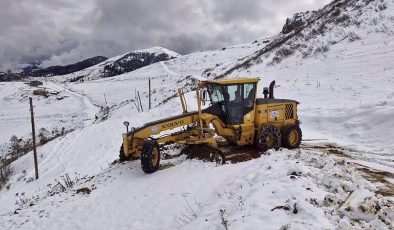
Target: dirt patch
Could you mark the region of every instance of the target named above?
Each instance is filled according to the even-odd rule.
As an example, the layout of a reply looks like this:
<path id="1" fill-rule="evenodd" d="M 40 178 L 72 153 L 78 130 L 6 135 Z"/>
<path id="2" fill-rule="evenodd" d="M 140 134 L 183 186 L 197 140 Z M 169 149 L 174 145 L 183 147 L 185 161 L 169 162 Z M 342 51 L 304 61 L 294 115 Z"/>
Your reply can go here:
<path id="1" fill-rule="evenodd" d="M 354 169 L 360 173 L 365 179 L 373 183 L 379 189 L 375 192 L 384 196 L 394 196 L 394 184 L 390 183 L 386 178 L 390 178 L 394 180 L 394 175 L 393 173 L 372 169 L 361 164 L 353 162 L 347 162 L 354 166 Z M 315 149 L 327 154 L 334 155 L 338 157 L 341 157 L 342 161 L 347 161 L 347 159 L 356 159 L 347 152 L 351 152 L 355 150 L 348 150 L 345 148 L 338 146 L 330 145 L 332 144 L 318 145 L 302 144 L 301 147 L 303 149 Z M 340 161 L 337 163 L 341 163 Z"/>
<path id="2" fill-rule="evenodd" d="M 219 147 L 221 153 L 221 155 L 225 157 L 225 163 L 232 163 L 232 164 L 236 163 L 243 162 L 261 157 L 261 151 L 253 146 L 244 146 L 229 145 L 225 146 Z M 181 152 L 181 154 L 186 154 L 189 159 L 197 159 L 205 161 L 212 161 L 212 153 L 220 152 L 216 150 L 205 145 L 187 145 Z"/>
<path id="3" fill-rule="evenodd" d="M 254 159 L 261 157 L 262 153 L 260 150 L 254 147 L 246 146 L 229 146 L 231 147 L 224 148 L 222 151 L 224 154 L 227 162 L 234 164 L 236 163 L 248 161 Z"/>
<path id="4" fill-rule="evenodd" d="M 305 149 L 327 149 L 327 146 L 323 145 L 317 145 L 303 144 L 303 142 L 300 146 L 300 148 Z"/>
<path id="5" fill-rule="evenodd" d="M 332 154 L 342 156 L 351 158 L 350 157 L 350 155 L 346 154 L 342 148 L 337 148 L 338 147 L 334 148 L 328 148 L 327 150 L 329 154 Z"/>
<path id="6" fill-rule="evenodd" d="M 375 193 L 380 194 L 384 196 L 394 196 L 394 185 L 387 180 L 385 179 L 388 178 L 394 179 L 394 174 L 389 172 L 382 171 L 376 170 L 371 169 L 364 166 L 359 165 L 360 164 L 354 163 L 361 166 L 356 168 L 361 173 L 364 178 L 376 184 L 382 184 L 381 186 L 377 185 L 378 191 Z"/>
<path id="7" fill-rule="evenodd" d="M 329 144 L 323 145 L 316 145 L 302 144 L 301 147 L 303 149 L 316 149 L 321 150 L 329 154 L 332 154 L 340 156 L 345 157 L 351 158 L 351 156 L 345 152 L 348 151 L 344 148 L 337 146 Z"/>

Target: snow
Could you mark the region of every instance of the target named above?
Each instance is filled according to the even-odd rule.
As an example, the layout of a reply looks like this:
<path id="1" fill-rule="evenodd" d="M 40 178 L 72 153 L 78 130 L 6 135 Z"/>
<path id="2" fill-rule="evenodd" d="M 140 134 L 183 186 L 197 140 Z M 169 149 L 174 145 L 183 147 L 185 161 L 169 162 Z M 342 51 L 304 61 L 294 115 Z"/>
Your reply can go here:
<path id="1" fill-rule="evenodd" d="M 63 86 L 59 86 L 53 83 L 48 83 L 40 87 L 50 92 L 56 92 L 60 94 L 48 96 L 48 98 L 33 96 L 33 91 L 37 88 L 32 88 L 23 83 L 12 83 L 4 82 L 0 84 L 1 87 L 0 92 L 1 101 L 0 122 L 1 126 L 0 133 L 0 146 L 5 144 L 9 141 L 11 136 L 15 134 L 19 137 L 31 136 L 31 126 L 29 102 L 29 97 L 34 97 L 33 102 L 35 117 L 35 121 L 38 133 L 40 128 L 44 128 L 50 131 L 57 129 L 59 130 L 63 127 L 68 130 L 83 126 L 87 122 L 91 122 L 94 118 L 97 108 L 91 104 L 82 96 L 69 90 L 65 90 Z"/>
<path id="2" fill-rule="evenodd" d="M 44 89 L 61 93 L 51 97 L 33 96 L 38 129 L 44 127 L 49 130 L 63 126 L 70 132 L 38 148 L 40 180 L 34 180 L 34 170 L 31 152 L 12 163 L 13 174 L 9 182 L 9 188 L 0 190 L 0 229 L 63 229 L 226 229 L 257 229 L 392 229 L 394 217 L 393 177 L 394 169 L 393 118 L 394 92 L 394 51 L 393 33 L 375 31 L 383 25 L 390 25 L 393 2 L 385 1 L 390 8 L 378 13 L 372 8 L 359 18 L 367 20 L 357 28 L 336 27 L 307 44 L 314 48 L 331 39 L 337 40 L 352 30 L 362 37 L 352 42 L 345 40 L 330 45 L 328 52 L 312 54 L 304 59 L 299 51 L 274 65 L 267 65 L 275 53 L 268 53 L 262 63 L 255 63 L 246 69 L 237 69 L 230 77 L 261 77 L 258 91 L 261 97 L 262 87 L 276 79 L 275 97 L 300 100 L 299 113 L 304 140 L 300 149 L 269 151 L 259 158 L 242 163 L 219 165 L 213 163 L 187 159 L 183 156 L 161 161 L 162 169 L 152 174 L 144 174 L 138 161 L 112 164 L 117 158 L 125 128 L 121 122 L 127 120 L 134 128 L 151 121 L 182 113 L 179 98 L 174 97 L 177 88 L 184 87 L 190 112 L 196 109 L 195 92 L 189 92 L 198 79 L 212 78 L 252 56 L 276 36 L 218 50 L 200 52 L 153 64 L 119 76 L 80 83 L 61 84 L 56 81 L 43 84 Z M 0 146 L 4 146 L 13 134 L 27 139 L 30 135 L 30 117 L 27 98 L 32 95 L 32 89 L 23 83 L 0 83 Z M 76 184 L 53 194 L 54 187 L 66 173 Z M 144 112 L 139 113 L 133 102 L 136 90 L 140 91 Z M 152 83 L 152 109 L 148 112 L 148 78 Z M 367 23 L 374 15 L 383 15 L 374 27 Z M 76 193 L 81 188 L 90 188 L 91 194 Z M 175 155 L 181 150 L 172 147 L 167 153 Z"/>

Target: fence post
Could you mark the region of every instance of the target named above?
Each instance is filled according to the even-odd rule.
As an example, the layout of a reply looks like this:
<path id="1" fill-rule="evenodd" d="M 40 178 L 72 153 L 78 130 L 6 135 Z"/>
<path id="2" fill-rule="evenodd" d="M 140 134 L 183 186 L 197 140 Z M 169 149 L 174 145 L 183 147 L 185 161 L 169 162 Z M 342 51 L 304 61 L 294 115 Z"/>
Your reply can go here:
<path id="1" fill-rule="evenodd" d="M 31 120 L 32 126 L 32 130 L 33 148 L 34 157 L 35 171 L 35 175 L 36 181 L 39 178 L 38 169 L 37 155 L 36 148 L 35 129 L 34 119 L 33 104 L 32 99 L 33 98 L 29 97 L 30 104 Z"/>
<path id="2" fill-rule="evenodd" d="M 149 110 L 151 110 L 151 80 L 149 77 Z"/>
<path id="3" fill-rule="evenodd" d="M 143 112 L 143 108 L 140 96 L 138 89 L 137 91 L 138 100 L 139 102 L 141 111 Z"/>

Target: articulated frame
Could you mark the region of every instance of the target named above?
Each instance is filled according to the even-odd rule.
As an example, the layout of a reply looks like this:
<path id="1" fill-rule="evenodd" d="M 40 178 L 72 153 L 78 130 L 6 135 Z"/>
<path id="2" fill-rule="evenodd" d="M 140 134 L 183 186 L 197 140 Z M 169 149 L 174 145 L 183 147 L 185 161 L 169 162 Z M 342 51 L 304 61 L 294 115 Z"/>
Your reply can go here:
<path id="1" fill-rule="evenodd" d="M 145 140 L 154 138 L 159 143 L 175 143 L 191 145 L 205 144 L 215 149 L 218 149 L 216 139 L 214 138 L 215 132 L 221 136 L 234 137 L 234 132 L 232 128 L 226 128 L 222 121 L 217 116 L 202 112 L 201 107 L 201 95 L 200 90 L 196 91 L 197 95 L 198 111 L 189 113 L 187 113 L 184 96 L 182 90 L 178 90 L 179 95 L 183 111 L 183 115 L 176 116 L 150 123 L 148 123 L 143 126 L 136 129 L 132 128 L 130 132 L 123 134 L 123 148 L 125 156 L 141 157 L 141 148 Z M 178 131 L 167 135 L 163 135 L 156 138 L 153 137 L 161 133 L 161 132 L 187 126 L 185 130 Z M 215 130 L 209 128 L 211 123 L 214 126 Z"/>

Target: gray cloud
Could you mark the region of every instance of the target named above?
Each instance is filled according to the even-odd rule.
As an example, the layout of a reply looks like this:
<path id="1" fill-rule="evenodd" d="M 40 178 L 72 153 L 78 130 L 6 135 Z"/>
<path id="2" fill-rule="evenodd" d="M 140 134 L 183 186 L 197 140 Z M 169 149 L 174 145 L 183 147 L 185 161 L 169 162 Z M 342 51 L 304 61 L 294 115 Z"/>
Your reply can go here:
<path id="1" fill-rule="evenodd" d="M 279 32 L 286 18 L 300 11 L 315 10 L 326 4 L 330 0 L 266 0 L 262 1 L 254 0 L 228 0 L 222 1 L 200 0 L 112 0 L 86 0 L 82 1 L 72 0 L 1 0 L 0 5 L 2 12 L 0 16 L 0 70 L 13 69 L 20 64 L 28 63 L 38 59 L 44 60 L 43 65 L 66 64 L 96 55 L 113 56 L 133 50 L 155 46 L 163 46 L 183 54 L 208 49 L 215 49 L 272 35 Z"/>

